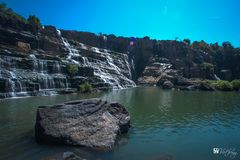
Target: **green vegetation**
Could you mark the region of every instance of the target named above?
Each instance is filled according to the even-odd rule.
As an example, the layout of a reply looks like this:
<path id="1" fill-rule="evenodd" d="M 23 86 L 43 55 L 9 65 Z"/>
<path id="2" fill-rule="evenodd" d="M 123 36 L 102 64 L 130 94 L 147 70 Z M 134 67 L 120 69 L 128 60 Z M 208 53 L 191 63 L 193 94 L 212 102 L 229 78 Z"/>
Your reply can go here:
<path id="1" fill-rule="evenodd" d="M 39 18 L 34 15 L 29 15 L 28 20 L 27 19 L 29 26 L 30 24 L 32 28 L 34 31 L 38 31 L 36 30 L 40 29 L 41 25 Z"/>
<path id="2" fill-rule="evenodd" d="M 213 70 L 214 69 L 214 65 L 210 63 L 204 62 L 202 65 L 203 69 L 208 70 Z"/>
<path id="3" fill-rule="evenodd" d="M 203 85 L 208 88 L 215 88 L 217 90 L 226 91 L 239 90 L 240 88 L 240 80 L 234 80 L 230 82 L 229 81 L 221 80 L 204 80 L 199 83 L 202 85 Z"/>
<path id="4" fill-rule="evenodd" d="M 191 44 L 191 41 L 189 39 L 185 39 L 182 41 L 189 45 Z"/>
<path id="5" fill-rule="evenodd" d="M 79 91 L 82 93 L 87 93 L 92 91 L 92 86 L 89 82 L 85 82 L 85 83 L 80 85 L 79 87 Z"/>
<path id="6" fill-rule="evenodd" d="M 240 80 L 233 80 L 231 83 L 234 90 L 239 90 L 240 88 Z"/>
<path id="7" fill-rule="evenodd" d="M 0 3 L 0 16 L 1 24 L 17 28 L 20 29 L 18 28 L 24 27 L 24 29 L 30 29 L 32 31 L 37 31 L 41 26 L 40 20 L 36 16 L 32 15 L 29 16 L 27 20 L 23 17 L 20 15 L 16 13 L 10 8 L 9 9 L 5 3 Z M 28 25 L 28 27 L 25 26 Z"/>
<path id="8" fill-rule="evenodd" d="M 25 18 L 16 13 L 10 8 L 9 9 L 5 3 L 1 3 L 0 6 L 0 16 L 5 19 L 12 21 L 18 21 L 23 23 L 26 24 L 27 22 Z"/>
<path id="9" fill-rule="evenodd" d="M 214 83 L 215 88 L 218 90 L 227 91 L 231 91 L 233 89 L 232 85 L 229 81 L 225 81 L 221 80 L 220 81 L 216 81 L 216 83 Z"/>
<path id="10" fill-rule="evenodd" d="M 1 3 L 0 6 L 0 10 L 1 12 L 5 12 L 7 8 L 6 4 L 5 3 Z"/>
<path id="11" fill-rule="evenodd" d="M 215 88 L 214 85 L 216 82 L 217 81 L 209 80 L 204 80 L 200 82 L 200 84 L 205 86 L 209 88 Z"/>
<path id="12" fill-rule="evenodd" d="M 201 41 L 197 42 L 199 41 L 194 41 L 192 44 L 192 48 L 196 49 L 200 49 L 204 51 L 208 51 L 210 49 L 208 44 L 204 41 L 203 40 Z"/>
<path id="13" fill-rule="evenodd" d="M 71 75 L 69 76 L 73 76 L 77 73 L 78 73 L 79 70 L 78 65 L 72 64 L 67 66 L 67 72 Z"/>

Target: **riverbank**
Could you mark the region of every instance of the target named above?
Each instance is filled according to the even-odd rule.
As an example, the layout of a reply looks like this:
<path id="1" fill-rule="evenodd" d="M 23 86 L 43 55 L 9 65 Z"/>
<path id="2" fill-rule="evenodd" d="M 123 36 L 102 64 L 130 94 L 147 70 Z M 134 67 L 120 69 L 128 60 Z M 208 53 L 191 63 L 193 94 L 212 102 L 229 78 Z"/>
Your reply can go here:
<path id="1" fill-rule="evenodd" d="M 160 86 L 152 85 L 154 86 L 143 84 L 139 85 L 132 88 L 117 89 L 120 91 L 121 90 L 126 90 L 136 88 L 147 87 L 160 88 L 164 90 L 168 90 L 189 91 L 209 91 L 214 92 L 223 91 L 240 93 L 239 80 L 235 80 L 230 82 L 228 81 L 224 81 L 204 80 L 200 80 L 196 81 L 192 80 L 190 81 L 184 85 L 174 85 L 170 83 L 168 86 L 168 82 L 164 84 L 166 86 Z M 73 95 L 71 94 L 78 95 L 87 95 L 95 93 L 98 94 L 102 94 L 107 93 L 113 91 L 118 91 L 116 90 L 105 89 L 103 90 L 93 89 L 91 85 L 89 86 L 85 84 L 83 84 L 77 89 L 70 89 L 48 90 L 44 90 L 40 92 L 41 93 L 37 92 L 35 94 L 24 92 L 26 93 L 20 93 L 15 96 L 16 97 L 6 96 L 0 96 L 0 100 L 9 99 L 21 98 L 49 96 L 66 95 Z"/>
<path id="2" fill-rule="evenodd" d="M 205 80 L 193 79 L 189 79 L 191 80 L 186 80 L 184 83 L 183 81 L 179 84 L 180 83 L 175 83 L 175 84 L 170 81 L 167 80 L 160 85 L 163 89 L 173 89 L 191 91 L 199 90 L 206 91 L 232 91 L 239 92 L 240 90 L 240 80 L 227 81 L 221 80 Z"/>

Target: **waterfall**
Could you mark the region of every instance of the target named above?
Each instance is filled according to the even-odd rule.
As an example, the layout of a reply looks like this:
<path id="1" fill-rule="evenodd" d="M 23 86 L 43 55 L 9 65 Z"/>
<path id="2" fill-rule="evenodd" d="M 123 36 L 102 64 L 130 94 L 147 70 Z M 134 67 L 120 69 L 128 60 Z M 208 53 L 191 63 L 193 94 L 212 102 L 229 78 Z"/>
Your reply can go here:
<path id="1" fill-rule="evenodd" d="M 131 65 L 132 69 L 135 69 L 135 65 L 133 59 L 131 59 Z"/>
<path id="2" fill-rule="evenodd" d="M 37 59 L 35 55 L 30 55 L 31 59 L 32 58 L 34 65 L 34 71 L 39 73 L 37 77 L 40 85 L 40 90 L 52 89 L 61 88 L 68 88 L 68 84 L 66 76 L 62 74 L 60 63 L 59 61 L 54 61 Z M 49 63 L 53 65 L 52 72 L 53 72 L 52 75 L 48 73 L 48 65 Z"/>
<path id="3" fill-rule="evenodd" d="M 61 73 L 61 68 L 59 62 L 55 61 L 53 68 L 53 71 L 56 73 Z"/>
<path id="4" fill-rule="evenodd" d="M 137 86 L 131 79 L 134 66 L 133 61 L 125 54 L 90 46 L 76 42 L 76 45 L 71 45 L 65 38 L 61 37 L 62 43 L 67 48 L 68 53 L 64 60 L 48 55 L 47 56 L 34 52 L 28 55 L 18 54 L 20 55 L 13 54 L 9 51 L 6 51 L 6 54 L 0 54 L 0 82 L 2 87 L 0 89 L 0 97 L 10 97 L 41 95 L 57 91 L 61 91 L 78 85 L 79 84 L 69 83 L 66 73 L 66 66 L 69 64 L 77 64 L 82 71 L 82 73 L 79 72 L 79 77 L 83 77 L 94 85 L 93 86 L 99 89 L 120 89 Z M 58 31 L 60 37 L 62 32 Z"/>
<path id="5" fill-rule="evenodd" d="M 87 57 L 83 57 L 82 56 L 84 65 L 89 66 L 90 64 L 90 63 Z"/>
<path id="6" fill-rule="evenodd" d="M 9 92 L 8 92 L 11 97 L 15 97 L 16 93 L 15 95 L 15 83 L 12 79 L 8 79 L 7 87 Z"/>
<path id="7" fill-rule="evenodd" d="M 123 89 L 123 88 L 136 86 L 136 84 L 130 79 L 132 78 L 131 69 L 130 65 L 128 61 L 128 56 L 121 53 L 115 53 L 113 54 L 118 54 L 121 59 L 120 61 L 123 66 L 126 66 L 126 68 L 121 68 L 116 65 L 113 58 L 111 54 L 112 52 L 106 49 L 100 49 L 96 47 L 94 47 L 88 46 L 82 43 L 79 43 L 80 49 L 87 51 L 88 54 L 95 55 L 94 58 L 89 60 L 88 56 L 82 56 L 80 51 L 74 48 L 66 39 L 61 36 L 61 34 L 60 30 L 57 30 L 58 34 L 61 38 L 64 45 L 68 50 L 68 54 L 67 59 L 71 62 L 84 67 L 90 67 L 94 69 L 94 76 L 99 77 L 104 83 L 109 85 L 114 89 Z M 76 57 L 81 57 L 83 61 L 82 65 L 78 60 L 77 62 Z M 122 73 L 128 72 L 128 78 Z M 95 57 L 99 57 L 99 59 L 95 58 Z"/>
<path id="8" fill-rule="evenodd" d="M 34 54 L 30 54 L 29 56 L 32 60 L 33 64 L 33 71 L 36 72 L 38 71 L 38 63 L 37 59 Z"/>
<path id="9" fill-rule="evenodd" d="M 66 39 L 61 36 L 61 31 L 59 30 L 57 30 L 58 35 L 60 36 L 64 45 L 68 50 L 69 51 L 67 59 L 71 62 L 76 63 L 74 64 L 78 64 L 80 63 L 72 58 L 76 57 L 79 57 L 80 55 L 79 56 L 79 51 L 73 48 Z"/>
<path id="10" fill-rule="evenodd" d="M 47 64 L 48 66 L 47 61 L 43 60 L 38 60 L 38 64 L 40 73 L 47 73 L 47 71 L 48 73 Z"/>
<path id="11" fill-rule="evenodd" d="M 129 74 L 129 78 L 132 79 L 132 73 L 131 70 L 132 72 L 130 65 L 128 61 L 128 56 L 124 54 L 124 60 L 128 69 Z"/>
<path id="12" fill-rule="evenodd" d="M 33 54 L 16 57 L 5 55 L 0 55 L 0 82 L 5 86 L 0 88 L 0 97 L 2 98 L 9 97 L 13 97 L 33 95 L 42 95 L 42 91 L 45 95 L 48 91 L 49 92 L 66 89 L 69 88 L 68 82 L 67 80 L 67 76 L 62 73 L 61 61 L 40 59 L 36 57 L 37 56 Z"/>
<path id="13" fill-rule="evenodd" d="M 106 56 L 108 64 L 110 65 L 110 67 L 114 68 L 117 72 L 118 73 L 120 74 L 121 71 L 120 71 L 119 67 L 115 65 L 112 58 L 111 58 L 109 53 L 103 52 Z"/>
<path id="14" fill-rule="evenodd" d="M 133 82 L 133 81 L 129 79 L 122 74 L 122 70 L 116 65 L 115 66 L 114 61 L 110 53 L 106 50 L 103 51 L 105 52 L 101 52 L 98 48 L 94 47 L 92 47 L 91 50 L 92 51 L 98 54 L 102 57 L 105 57 L 106 61 L 107 62 L 95 61 L 89 61 L 87 57 L 84 57 L 84 64 L 90 66 L 94 69 L 94 75 L 101 78 L 104 82 L 108 84 L 114 89 L 122 89 L 128 87 L 133 87 L 137 85 Z M 127 64 L 127 69 L 129 74 L 129 78 L 131 77 L 131 70 L 128 61 L 126 61 L 126 56 L 128 55 L 125 55 L 124 62 L 126 66 Z M 119 82 L 124 81 L 125 83 L 126 84 L 122 83 L 122 84 Z"/>
<path id="15" fill-rule="evenodd" d="M 215 73 L 214 76 L 215 80 L 221 80 Z"/>
<path id="16" fill-rule="evenodd" d="M 16 88 L 14 79 L 16 79 L 17 78 L 15 74 L 11 71 L 9 71 L 10 77 L 8 80 L 7 88 L 8 88 L 9 93 L 11 96 L 15 96 L 15 92 Z"/>

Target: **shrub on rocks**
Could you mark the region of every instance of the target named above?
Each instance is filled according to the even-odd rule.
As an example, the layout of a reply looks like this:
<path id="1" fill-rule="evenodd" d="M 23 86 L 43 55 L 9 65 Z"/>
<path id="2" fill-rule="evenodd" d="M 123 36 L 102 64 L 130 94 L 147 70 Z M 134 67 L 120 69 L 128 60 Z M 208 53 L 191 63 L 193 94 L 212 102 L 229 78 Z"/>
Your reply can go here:
<path id="1" fill-rule="evenodd" d="M 227 91 L 231 91 L 233 88 L 232 84 L 228 81 L 224 81 L 222 80 L 220 81 L 216 81 L 216 83 L 214 85 L 217 90 Z"/>
<path id="2" fill-rule="evenodd" d="M 92 91 L 92 86 L 89 82 L 85 82 L 85 83 L 80 85 L 79 87 L 79 91 L 82 93 L 87 93 Z"/>
<path id="3" fill-rule="evenodd" d="M 240 88 L 240 80 L 233 80 L 231 83 L 232 86 L 234 90 L 239 90 Z"/>
<path id="4" fill-rule="evenodd" d="M 78 73 L 79 69 L 78 70 L 78 66 L 79 65 L 71 64 L 67 66 L 67 72 L 71 75 L 69 76 L 73 76 Z"/>

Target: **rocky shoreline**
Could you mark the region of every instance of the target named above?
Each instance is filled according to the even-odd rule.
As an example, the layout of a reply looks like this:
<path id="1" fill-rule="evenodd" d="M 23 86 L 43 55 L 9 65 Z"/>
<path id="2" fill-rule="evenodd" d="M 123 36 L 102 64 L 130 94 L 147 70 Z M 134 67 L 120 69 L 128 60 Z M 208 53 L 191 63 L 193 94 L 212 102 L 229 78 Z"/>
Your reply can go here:
<path id="1" fill-rule="evenodd" d="M 233 80 L 232 82 L 220 80 L 214 73 L 213 71 L 208 73 L 212 80 L 199 78 L 188 78 L 184 77 L 182 71 L 174 68 L 174 64 L 171 63 L 168 59 L 164 58 L 154 58 L 150 61 L 151 63 L 144 69 L 142 77 L 139 78 L 137 84 L 141 86 L 157 86 L 162 88 L 163 89 L 173 89 L 191 91 L 197 90 L 210 91 L 214 91 L 218 90 L 223 91 L 239 91 L 240 89 L 240 80 Z"/>

